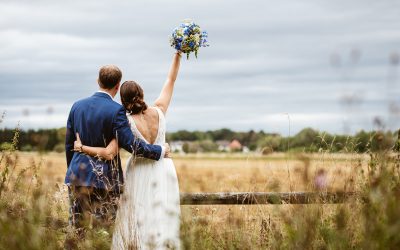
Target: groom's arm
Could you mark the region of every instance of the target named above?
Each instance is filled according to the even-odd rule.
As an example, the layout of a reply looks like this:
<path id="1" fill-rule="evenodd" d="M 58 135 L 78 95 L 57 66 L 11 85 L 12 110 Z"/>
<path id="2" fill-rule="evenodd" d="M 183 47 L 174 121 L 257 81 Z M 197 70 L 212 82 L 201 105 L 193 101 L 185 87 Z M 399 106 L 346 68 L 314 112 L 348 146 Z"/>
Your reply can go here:
<path id="1" fill-rule="evenodd" d="M 159 160 L 164 156 L 165 152 L 165 148 L 158 145 L 147 144 L 141 139 L 135 137 L 132 132 L 127 118 L 125 108 L 121 107 L 114 119 L 113 124 L 113 132 L 117 139 L 118 145 L 131 153 L 134 153 L 135 155 L 154 160 Z"/>

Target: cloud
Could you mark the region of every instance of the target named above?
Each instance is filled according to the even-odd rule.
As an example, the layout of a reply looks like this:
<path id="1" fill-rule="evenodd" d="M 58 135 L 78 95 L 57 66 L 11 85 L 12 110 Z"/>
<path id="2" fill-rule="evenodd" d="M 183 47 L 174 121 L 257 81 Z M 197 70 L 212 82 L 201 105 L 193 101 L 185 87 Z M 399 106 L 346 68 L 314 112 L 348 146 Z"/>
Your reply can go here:
<path id="1" fill-rule="evenodd" d="M 373 117 L 379 116 L 389 119 L 388 103 L 400 90 L 399 69 L 389 63 L 389 57 L 394 53 L 400 54 L 400 18 L 397 12 L 400 6 L 397 1 L 346 1 L 322 2 L 317 0 L 304 2 L 294 1 L 199 1 L 126 1 L 59 1 L 42 0 L 38 1 L 0 1 L 0 112 L 7 109 L 7 117 L 2 125 L 12 127 L 19 120 L 24 128 L 54 127 L 64 126 L 69 107 L 76 100 L 90 95 L 97 89 L 96 80 L 98 68 L 105 64 L 117 64 L 124 72 L 123 80 L 134 79 L 144 86 L 147 101 L 151 103 L 158 94 L 165 79 L 173 51 L 168 44 L 168 34 L 184 18 L 191 17 L 210 32 L 211 47 L 202 49 L 197 60 L 193 57 L 188 61 L 183 60 L 172 105 L 168 115 L 169 129 L 211 129 L 223 127 L 242 130 L 261 129 L 286 133 L 287 129 L 284 113 L 289 113 L 293 118 L 293 132 L 309 125 L 323 130 L 342 132 L 342 123 L 351 116 L 352 130 L 371 128 Z M 54 114 L 46 113 L 47 107 L 54 107 Z M 398 128 L 399 124 L 393 123 L 391 128 Z M 24 115 L 27 109 L 31 111 L 29 116 Z"/>

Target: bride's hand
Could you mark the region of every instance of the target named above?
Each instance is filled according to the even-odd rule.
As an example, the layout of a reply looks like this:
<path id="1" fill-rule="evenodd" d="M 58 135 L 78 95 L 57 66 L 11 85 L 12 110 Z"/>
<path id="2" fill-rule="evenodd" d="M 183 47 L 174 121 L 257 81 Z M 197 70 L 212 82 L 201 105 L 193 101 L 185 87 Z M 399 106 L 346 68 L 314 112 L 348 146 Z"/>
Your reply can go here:
<path id="1" fill-rule="evenodd" d="M 170 151 L 171 151 L 170 147 L 168 143 L 164 143 L 165 151 L 164 159 L 165 158 L 171 158 L 171 154 L 170 156 L 171 153 Z"/>
<path id="2" fill-rule="evenodd" d="M 73 150 L 77 152 L 82 152 L 82 148 L 83 146 L 80 138 L 79 133 L 76 133 L 76 140 L 74 142 L 74 148 Z"/>

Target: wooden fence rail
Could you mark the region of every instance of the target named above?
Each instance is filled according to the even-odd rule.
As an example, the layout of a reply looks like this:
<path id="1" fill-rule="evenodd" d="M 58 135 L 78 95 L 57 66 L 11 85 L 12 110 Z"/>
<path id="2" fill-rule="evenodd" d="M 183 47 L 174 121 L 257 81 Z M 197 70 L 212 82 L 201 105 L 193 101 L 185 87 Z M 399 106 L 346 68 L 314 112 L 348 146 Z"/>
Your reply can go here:
<path id="1" fill-rule="evenodd" d="M 343 192 L 288 192 L 284 193 L 270 192 L 234 192 L 232 193 L 181 193 L 180 195 L 181 205 L 243 205 L 266 204 L 308 204 L 325 203 L 329 204 L 342 203 L 351 197 L 355 197 L 355 193 Z"/>

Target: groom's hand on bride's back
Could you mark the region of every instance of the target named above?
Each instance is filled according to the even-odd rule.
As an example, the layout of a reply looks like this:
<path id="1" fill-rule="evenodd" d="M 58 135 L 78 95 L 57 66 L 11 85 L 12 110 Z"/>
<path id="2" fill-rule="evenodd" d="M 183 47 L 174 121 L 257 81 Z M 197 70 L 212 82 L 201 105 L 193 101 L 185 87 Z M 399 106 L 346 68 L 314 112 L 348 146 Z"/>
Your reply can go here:
<path id="1" fill-rule="evenodd" d="M 171 151 L 169 144 L 167 143 L 164 144 L 165 150 L 164 158 L 170 158 L 171 156 L 171 154 L 170 149 Z"/>

